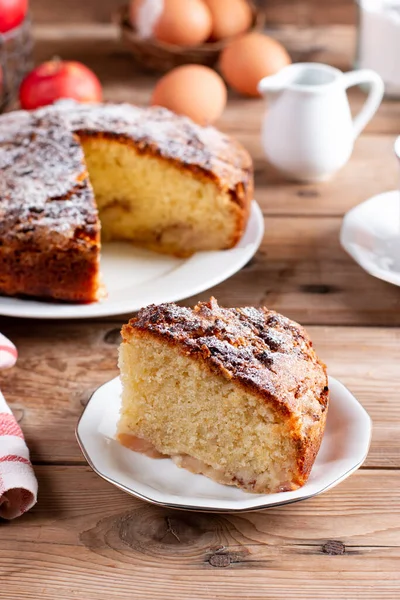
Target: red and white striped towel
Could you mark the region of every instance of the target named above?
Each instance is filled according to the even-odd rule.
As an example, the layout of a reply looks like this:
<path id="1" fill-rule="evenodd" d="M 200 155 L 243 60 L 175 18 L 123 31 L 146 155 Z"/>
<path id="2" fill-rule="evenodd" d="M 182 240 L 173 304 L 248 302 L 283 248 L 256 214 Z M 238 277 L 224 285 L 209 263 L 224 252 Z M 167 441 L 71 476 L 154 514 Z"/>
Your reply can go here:
<path id="1" fill-rule="evenodd" d="M 28 510 L 36 503 L 38 486 L 29 457 L 29 451 L 25 443 L 22 431 L 0 391 L 0 518 L 11 519 L 21 515 Z M 0 369 L 9 368 L 15 364 L 17 357 L 17 351 L 14 345 L 4 336 L 0 333 Z"/>

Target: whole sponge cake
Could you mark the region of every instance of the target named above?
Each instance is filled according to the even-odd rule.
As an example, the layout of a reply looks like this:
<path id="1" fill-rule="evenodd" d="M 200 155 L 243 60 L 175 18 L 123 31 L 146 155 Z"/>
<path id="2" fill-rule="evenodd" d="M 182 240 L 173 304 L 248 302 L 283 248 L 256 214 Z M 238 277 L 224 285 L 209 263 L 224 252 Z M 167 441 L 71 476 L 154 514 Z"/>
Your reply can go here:
<path id="1" fill-rule="evenodd" d="M 0 293 L 12 295 L 23 294 L 70 301 L 89 302 L 98 299 L 99 281 L 100 220 L 103 240 L 127 240 L 151 249 L 180 256 L 187 256 L 197 251 L 232 248 L 242 235 L 247 222 L 253 187 L 251 158 L 238 142 L 210 127 L 204 128 L 163 108 L 141 108 L 123 104 L 82 105 L 69 100 L 30 112 L 21 111 L 0 117 Z"/>
<path id="2" fill-rule="evenodd" d="M 207 303 L 200 303 L 192 309 L 166 304 L 146 307 L 123 328 L 119 362 L 123 387 L 121 415 L 118 427 L 118 439 L 124 445 L 134 450 L 155 456 L 170 456 L 178 465 L 226 484 L 235 485 L 249 491 L 266 493 L 296 489 L 307 481 L 322 439 L 328 407 L 328 393 L 326 369 L 315 353 L 308 335 L 300 325 L 266 308 L 257 309 L 252 307 L 224 309 L 213 298 Z"/>

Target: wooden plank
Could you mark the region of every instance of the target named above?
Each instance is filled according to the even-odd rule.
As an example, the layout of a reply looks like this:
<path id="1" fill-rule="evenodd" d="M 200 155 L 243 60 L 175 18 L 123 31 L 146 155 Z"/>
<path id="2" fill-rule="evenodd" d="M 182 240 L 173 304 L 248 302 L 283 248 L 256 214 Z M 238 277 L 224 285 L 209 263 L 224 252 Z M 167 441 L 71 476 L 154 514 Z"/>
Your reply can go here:
<path id="1" fill-rule="evenodd" d="M 224 305 L 235 306 L 249 304 L 269 306 L 304 324 L 369 325 L 400 325 L 400 297 L 398 288 L 370 276 L 342 250 L 339 241 L 341 218 L 295 217 L 281 218 L 267 216 L 265 220 L 266 231 L 260 250 L 247 267 L 225 282 L 187 302 L 191 303 L 198 298 L 204 299 L 213 293 Z"/>
<path id="2" fill-rule="evenodd" d="M 16 368 L 0 374 L 0 386 L 14 411 L 25 433 L 34 461 L 55 463 L 84 462 L 74 437 L 74 431 L 77 420 L 93 390 L 106 381 L 117 375 L 117 346 L 119 342 L 119 327 L 118 323 L 44 322 L 0 319 L 0 331 L 12 338 L 21 352 Z M 320 355 L 327 364 L 330 374 L 343 381 L 362 403 L 370 414 L 374 423 L 372 445 L 367 466 L 400 468 L 400 406 L 398 400 L 398 391 L 400 383 L 400 329 L 390 329 L 346 327 L 320 327 L 310 326 L 309 332 Z"/>
<path id="3" fill-rule="evenodd" d="M 33 33 L 36 44 L 35 51 L 35 57 L 38 62 L 47 59 L 54 53 L 68 59 L 76 58 L 78 54 L 85 55 L 93 59 L 109 55 L 112 51 L 117 49 L 122 50 L 133 62 L 133 57 L 119 39 L 119 29 L 116 24 L 108 23 L 64 23 L 34 24 Z M 299 28 L 292 25 L 280 25 L 282 26 L 266 28 L 266 33 L 278 39 L 289 51 L 294 61 L 304 61 L 329 62 L 343 69 L 350 68 L 354 60 L 356 45 L 356 29 L 352 26 L 344 25 L 333 25 L 314 27 L 305 27 Z"/>
<path id="4" fill-rule="evenodd" d="M 38 506 L 22 518 L 3 526 L 0 554 L 0 571 L 2 575 L 2 600 L 72 598 L 95 600 L 102 598 L 166 600 L 176 598 L 180 600 L 240 599 L 261 600 L 278 598 L 335 600 L 393 598 L 400 595 L 400 577 L 398 566 L 400 555 L 400 472 L 360 471 L 336 488 L 317 498 L 263 512 L 234 515 L 199 514 L 154 507 L 129 497 L 100 479 L 86 467 L 44 467 L 37 468 L 40 493 Z M 345 553 L 331 556 L 328 551 Z"/>
<path id="5" fill-rule="evenodd" d="M 352 24 L 356 22 L 356 10 L 355 3 L 351 0 L 337 0 L 333 2 L 326 0 L 258 0 L 257 4 L 266 10 L 267 22 L 274 25 L 290 23 L 300 26 L 339 23 Z M 58 23 L 107 22 L 115 9 L 125 2 L 113 0 L 70 0 L 66 3 L 61 0 L 31 0 L 31 4 L 34 20 L 39 23 Z"/>
<path id="6" fill-rule="evenodd" d="M 260 4 L 266 6 L 267 24 L 272 25 L 292 24 L 298 27 L 307 27 L 320 25 L 341 24 L 349 24 L 353 25 L 357 23 L 357 12 L 356 3 L 351 0 L 335 0 L 334 2 L 327 0 L 260 0 Z"/>

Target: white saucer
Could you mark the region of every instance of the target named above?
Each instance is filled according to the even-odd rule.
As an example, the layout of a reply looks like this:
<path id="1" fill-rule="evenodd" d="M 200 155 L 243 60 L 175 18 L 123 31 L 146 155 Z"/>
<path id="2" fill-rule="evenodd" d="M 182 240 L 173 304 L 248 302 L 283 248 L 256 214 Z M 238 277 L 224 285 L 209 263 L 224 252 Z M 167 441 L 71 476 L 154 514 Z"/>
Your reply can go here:
<path id="1" fill-rule="evenodd" d="M 249 221 L 244 235 L 235 248 L 223 251 L 200 252 L 187 259 L 180 259 L 137 248 L 128 243 L 114 243 L 104 244 L 102 248 L 101 269 L 108 294 L 107 298 L 102 301 L 90 304 L 66 304 L 7 297 L 0 297 L 0 315 L 18 317 L 56 319 L 101 317 L 133 312 L 149 304 L 178 301 L 201 292 L 214 286 L 225 280 L 241 269 L 256 252 L 262 240 L 264 232 L 263 215 L 257 203 L 253 200 Z"/>
<path id="2" fill-rule="evenodd" d="M 343 247 L 364 270 L 378 278 L 396 285 L 400 286 L 400 191 L 390 191 L 375 196 L 351 209 L 344 217 L 340 236 L 340 240 Z"/>
<path id="3" fill-rule="evenodd" d="M 247 493 L 237 488 L 218 484 L 201 475 L 195 475 L 178 467 L 169 459 L 153 459 L 127 449 L 113 439 L 119 414 L 121 385 L 118 377 L 100 387 L 92 396 L 83 413 L 77 426 L 76 435 L 82 451 L 91 468 L 104 479 L 117 487 L 134 496 L 155 504 L 179 509 L 220 512 L 257 510 L 299 501 L 319 494 L 338 484 L 359 468 L 367 456 L 371 435 L 371 420 L 362 406 L 340 382 L 331 377 L 329 381 L 331 396 L 326 428 L 322 444 L 308 482 L 298 490 L 267 495 Z"/>

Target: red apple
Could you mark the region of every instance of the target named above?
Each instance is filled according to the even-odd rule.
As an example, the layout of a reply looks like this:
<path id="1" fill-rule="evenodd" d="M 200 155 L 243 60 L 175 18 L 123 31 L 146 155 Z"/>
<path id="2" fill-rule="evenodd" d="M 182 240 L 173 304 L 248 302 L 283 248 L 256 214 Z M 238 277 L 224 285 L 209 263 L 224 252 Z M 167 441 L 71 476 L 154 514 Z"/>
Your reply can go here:
<path id="1" fill-rule="evenodd" d="M 28 0 L 0 0 L 0 33 L 5 33 L 20 25 L 26 16 L 28 8 Z"/>
<path id="2" fill-rule="evenodd" d="M 53 60 L 44 63 L 32 70 L 23 80 L 19 92 L 21 107 L 25 109 L 34 109 L 46 105 L 51 104 L 55 101 L 62 98 L 71 98 L 81 102 L 99 102 L 102 98 L 102 92 L 101 85 L 97 77 L 91 70 L 81 63 L 72 61 Z"/>

